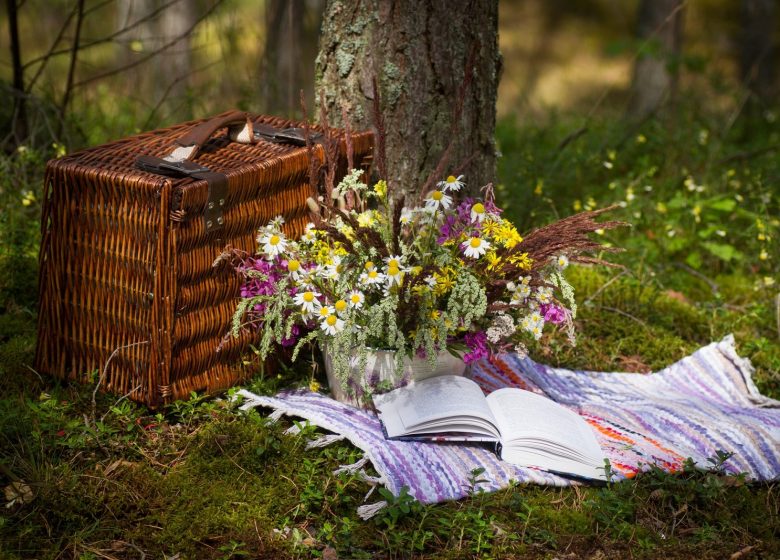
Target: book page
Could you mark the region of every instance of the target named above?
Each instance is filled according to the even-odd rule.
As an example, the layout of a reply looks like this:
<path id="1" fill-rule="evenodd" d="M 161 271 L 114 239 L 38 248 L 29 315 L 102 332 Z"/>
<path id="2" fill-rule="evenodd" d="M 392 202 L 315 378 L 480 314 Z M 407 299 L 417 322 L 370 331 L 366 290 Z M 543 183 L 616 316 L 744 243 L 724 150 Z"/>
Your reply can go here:
<path id="1" fill-rule="evenodd" d="M 439 376 L 414 383 L 410 385 L 382 395 L 375 395 L 373 399 L 390 438 L 399 436 L 432 431 L 447 431 L 450 426 L 460 432 L 467 426 L 472 426 L 475 433 L 492 435 L 498 440 L 498 430 L 495 419 L 481 390 L 475 382 L 461 376 Z"/>
<path id="2" fill-rule="evenodd" d="M 514 445 L 535 448 L 550 454 L 598 465 L 603 465 L 603 454 L 589 425 L 576 413 L 545 397 L 516 388 L 499 389 L 491 394 L 486 399 L 496 419 L 504 448 L 508 448 Z"/>

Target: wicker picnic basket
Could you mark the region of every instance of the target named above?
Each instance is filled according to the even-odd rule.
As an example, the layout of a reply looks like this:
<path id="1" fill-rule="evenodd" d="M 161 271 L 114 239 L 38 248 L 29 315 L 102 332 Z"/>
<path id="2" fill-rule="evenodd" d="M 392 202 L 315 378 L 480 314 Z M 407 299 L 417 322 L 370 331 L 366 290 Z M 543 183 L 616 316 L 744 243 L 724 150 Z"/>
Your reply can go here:
<path id="1" fill-rule="evenodd" d="M 248 375 L 240 360 L 253 338 L 249 335 L 227 341 L 217 350 L 229 329 L 240 281 L 230 267 L 213 265 L 226 246 L 253 251 L 257 229 L 279 214 L 285 218 L 288 235 L 298 235 L 309 220 L 306 199 L 313 194 L 309 177 L 310 159 L 301 124 L 273 117 L 234 112 L 146 133 L 49 161 L 46 171 L 40 259 L 40 307 L 35 368 L 60 378 L 96 382 L 104 389 L 156 407 L 196 392 L 214 392 L 233 385 Z M 369 131 L 350 135 L 355 168 L 368 166 L 374 138 Z M 347 141 L 340 135 L 338 175 L 345 174 Z M 313 144 L 313 155 L 323 162 L 325 148 L 321 142 Z M 308 137 L 316 141 L 319 130 L 315 126 Z"/>

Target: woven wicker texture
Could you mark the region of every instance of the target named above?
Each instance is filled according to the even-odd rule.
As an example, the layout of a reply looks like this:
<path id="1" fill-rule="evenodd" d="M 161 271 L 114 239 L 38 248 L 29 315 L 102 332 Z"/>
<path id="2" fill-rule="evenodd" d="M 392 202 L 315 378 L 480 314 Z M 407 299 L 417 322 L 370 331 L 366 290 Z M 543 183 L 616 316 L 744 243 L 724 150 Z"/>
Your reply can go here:
<path id="1" fill-rule="evenodd" d="M 191 391 L 214 392 L 235 384 L 248 374 L 239 362 L 252 338 L 231 339 L 216 352 L 230 325 L 240 280 L 228 266 L 214 267 L 213 263 L 226 246 L 253 251 L 257 230 L 277 214 L 285 217 L 288 236 L 300 234 L 309 219 L 305 200 L 312 194 L 309 184 L 309 156 L 305 147 L 261 141 L 254 145 L 229 142 L 226 129 L 219 130 L 195 157 L 196 162 L 228 177 L 223 227 L 207 233 L 204 216 L 209 186 L 204 180 L 170 178 L 135 169 L 135 160 L 139 155 L 166 156 L 175 146 L 175 140 L 204 121 L 196 121 L 128 138 L 49 161 L 46 171 L 40 262 L 40 304 L 36 369 L 61 378 L 83 381 L 101 379 L 101 388 L 155 407 L 189 395 Z M 368 166 L 373 138 L 368 132 L 352 135 L 355 167 Z M 281 129 L 302 124 L 278 118 L 252 115 L 252 121 Z M 324 159 L 322 146 L 315 146 L 315 156 Z M 340 164 L 339 175 L 346 171 L 346 163 Z M 342 141 L 342 160 L 346 150 Z"/>

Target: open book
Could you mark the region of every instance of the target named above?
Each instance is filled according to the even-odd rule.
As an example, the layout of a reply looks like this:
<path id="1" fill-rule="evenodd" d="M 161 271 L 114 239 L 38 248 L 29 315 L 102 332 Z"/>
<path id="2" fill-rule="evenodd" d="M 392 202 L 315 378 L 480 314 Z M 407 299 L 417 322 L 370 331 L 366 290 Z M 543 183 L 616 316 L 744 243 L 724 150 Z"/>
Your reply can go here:
<path id="1" fill-rule="evenodd" d="M 557 473 L 592 479 L 605 480 L 604 456 L 589 425 L 580 416 L 547 398 L 518 388 L 498 389 L 486 397 L 475 382 L 464 377 L 452 376 L 441 376 L 423 380 L 385 394 L 375 395 L 373 399 L 388 438 L 446 441 L 477 441 L 496 442 L 502 460 L 521 466 L 535 467 Z"/>

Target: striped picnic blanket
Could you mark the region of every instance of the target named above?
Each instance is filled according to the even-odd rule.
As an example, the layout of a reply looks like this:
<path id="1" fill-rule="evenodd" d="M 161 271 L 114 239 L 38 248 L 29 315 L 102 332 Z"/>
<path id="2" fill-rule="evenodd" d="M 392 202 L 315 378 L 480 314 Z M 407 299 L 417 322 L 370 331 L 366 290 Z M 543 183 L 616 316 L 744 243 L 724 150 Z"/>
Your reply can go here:
<path id="1" fill-rule="evenodd" d="M 474 365 L 471 377 L 488 393 L 504 386 L 518 387 L 544 395 L 580 414 L 592 427 L 617 479 L 630 477 L 654 464 L 668 471 L 680 470 L 688 457 L 704 468 L 719 450 L 735 454 L 722 466 L 730 473 L 745 473 L 749 479 L 764 480 L 780 478 L 780 402 L 762 396 L 752 381 L 753 366 L 737 354 L 731 334 L 719 342 L 713 343 L 659 372 L 648 374 L 601 373 L 554 368 L 509 353 Z M 568 486 L 573 480 L 539 470 L 514 466 L 500 460 L 491 450 L 477 444 L 388 441 L 375 414 L 339 403 L 322 394 L 305 391 L 285 392 L 271 398 L 242 391 L 245 409 L 258 406 L 274 409 L 276 417 L 283 414 L 300 417 L 335 434 L 323 439 L 322 443 L 345 438 L 366 453 L 363 462 L 344 468 L 356 470 L 370 460 L 380 477 L 365 479 L 384 485 L 397 496 L 403 486 L 420 502 L 431 503 L 464 497 L 472 490 L 473 470 L 482 468 L 480 489 L 491 491 L 505 487 L 512 482 Z"/>

